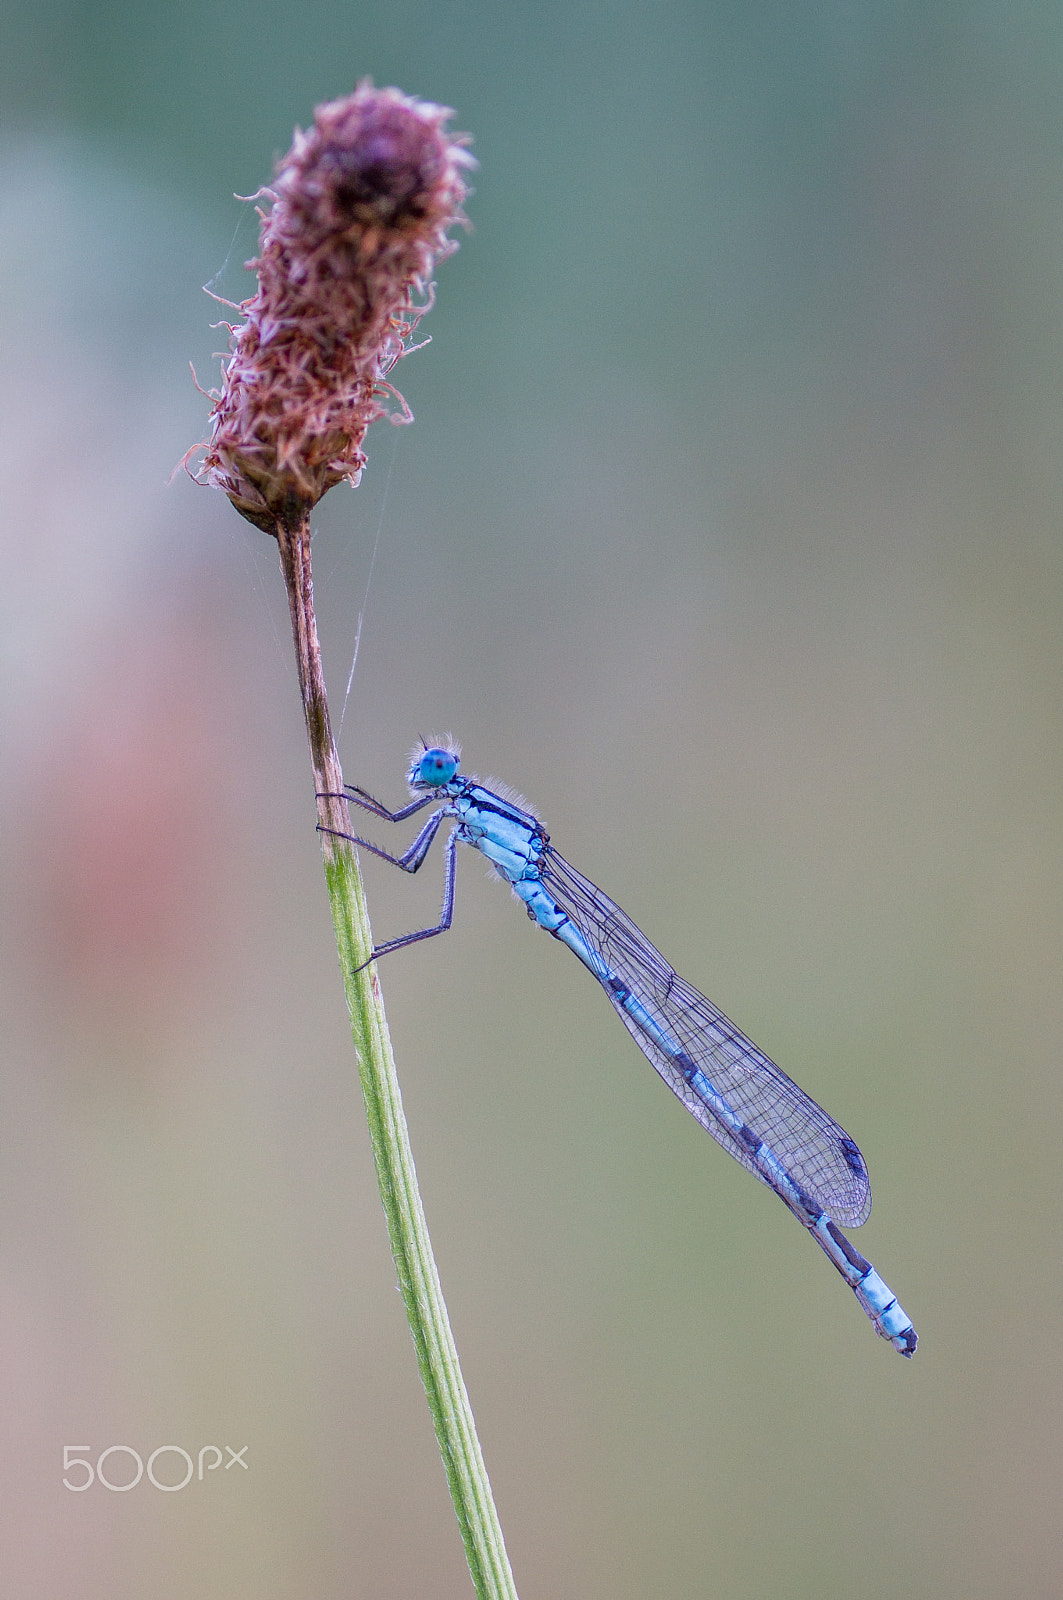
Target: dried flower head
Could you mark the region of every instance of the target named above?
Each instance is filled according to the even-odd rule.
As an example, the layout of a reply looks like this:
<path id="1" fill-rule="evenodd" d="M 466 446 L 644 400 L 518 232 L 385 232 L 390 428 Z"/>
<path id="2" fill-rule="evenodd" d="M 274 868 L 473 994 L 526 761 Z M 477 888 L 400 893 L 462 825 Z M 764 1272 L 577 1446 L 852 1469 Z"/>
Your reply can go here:
<path id="1" fill-rule="evenodd" d="M 292 148 L 281 162 L 261 220 L 258 292 L 240 307 L 248 320 L 230 329 L 231 339 L 221 392 L 213 394 L 212 433 L 197 477 L 225 491 L 238 511 L 266 531 L 312 507 L 329 488 L 344 480 L 356 484 L 366 460 L 362 445 L 369 424 L 386 413 L 389 394 L 400 401 L 399 421 L 411 419 L 405 404 L 385 381 L 426 307 L 413 297 L 431 295 L 430 276 L 435 262 L 458 247 L 446 237 L 449 226 L 463 220 L 464 170 L 473 163 L 462 140 L 444 131 L 451 111 L 363 81 L 351 96 L 317 107 L 310 131 L 296 130 Z"/>

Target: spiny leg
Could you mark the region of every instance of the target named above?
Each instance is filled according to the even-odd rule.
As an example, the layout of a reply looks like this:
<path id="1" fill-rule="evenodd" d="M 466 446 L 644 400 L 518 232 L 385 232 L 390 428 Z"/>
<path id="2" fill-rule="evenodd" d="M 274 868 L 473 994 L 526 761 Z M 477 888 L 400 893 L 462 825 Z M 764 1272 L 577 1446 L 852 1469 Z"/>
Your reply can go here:
<path id="1" fill-rule="evenodd" d="M 320 825 L 317 830 L 345 839 L 367 849 L 380 858 L 410 873 L 416 872 L 422 864 L 445 814 L 442 809 L 432 815 L 403 856 L 394 855 L 365 839 Z"/>
<path id="2" fill-rule="evenodd" d="M 440 920 L 437 925 L 405 934 L 374 948 L 370 957 L 354 971 L 359 971 L 384 955 L 405 946 L 434 936 L 448 930 L 452 922 L 455 886 L 458 835 L 456 827 L 450 832 L 445 849 L 444 894 Z M 379 857 L 411 873 L 416 872 L 424 860 L 445 813 L 440 811 L 430 819 L 409 849 L 402 857 L 393 856 L 368 841 L 319 825 L 318 830 L 340 837 L 366 848 Z"/>
<path id="3" fill-rule="evenodd" d="M 458 835 L 456 827 L 449 835 L 445 848 L 445 865 L 444 894 L 440 920 L 437 925 L 408 933 L 390 940 L 375 948 L 370 960 L 375 960 L 385 954 L 406 946 L 448 931 L 452 924 L 456 870 L 456 853 Z"/>
<path id="4" fill-rule="evenodd" d="M 392 822 L 402 821 L 433 802 L 437 797 L 431 794 L 426 795 L 393 812 L 365 791 L 353 785 L 346 785 L 344 792 L 318 792 L 317 798 L 339 798 L 351 801 L 363 809 L 380 818 Z"/>

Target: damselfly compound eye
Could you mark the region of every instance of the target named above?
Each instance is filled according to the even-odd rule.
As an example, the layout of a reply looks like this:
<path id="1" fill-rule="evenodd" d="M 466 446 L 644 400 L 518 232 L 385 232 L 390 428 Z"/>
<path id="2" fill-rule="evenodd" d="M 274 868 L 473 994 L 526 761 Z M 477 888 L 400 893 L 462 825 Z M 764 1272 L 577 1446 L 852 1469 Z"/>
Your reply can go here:
<path id="1" fill-rule="evenodd" d="M 444 785 L 454 776 L 458 768 L 458 759 L 452 752 L 439 748 L 426 750 L 419 763 L 418 776 L 420 782 L 432 787 Z"/>

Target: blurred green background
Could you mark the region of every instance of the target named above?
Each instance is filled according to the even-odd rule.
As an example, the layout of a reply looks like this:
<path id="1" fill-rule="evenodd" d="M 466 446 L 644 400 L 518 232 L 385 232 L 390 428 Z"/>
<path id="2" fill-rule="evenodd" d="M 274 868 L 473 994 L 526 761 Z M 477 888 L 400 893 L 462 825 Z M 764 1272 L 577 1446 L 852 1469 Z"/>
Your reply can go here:
<path id="1" fill-rule="evenodd" d="M 858 1242 L 899 1294 L 922 1338 L 910 1365 L 877 1339 L 842 1284 L 776 1201 L 722 1155 L 659 1084 L 587 976 L 463 858 L 455 931 L 382 968 L 419 1171 L 457 1338 L 522 1597 L 1049 1597 L 1061 1592 L 1061 901 L 1060 434 L 1063 421 L 1063 17 L 1056 5 L 804 1 L 727 4 L 199 3 L 15 2 L 0 41 L 2 103 L 3 934 L 0 1213 L 3 1564 L 5 1597 L 393 1600 L 471 1593 L 386 1245 L 335 961 L 276 552 L 219 497 L 168 473 L 206 426 L 208 387 L 224 336 L 200 284 L 239 300 L 257 232 L 249 195 L 318 104 L 369 76 L 455 107 L 481 162 L 459 255 L 441 265 L 431 344 L 396 373 L 418 422 L 374 429 L 363 487 L 330 495 L 315 526 L 319 614 L 337 713 L 365 612 L 341 746 L 347 774 L 397 804 L 415 736 L 453 729 L 472 771 L 509 780 L 540 808 L 560 848 L 855 1135 L 868 1157 L 878 1205 Z M 178 1493 L 64 1489 L 62 1447 L 248 1446 L 248 1469 L 219 1469 Z M 439 901 L 438 863 L 415 880 L 367 868 L 380 937 L 429 922 Z"/>

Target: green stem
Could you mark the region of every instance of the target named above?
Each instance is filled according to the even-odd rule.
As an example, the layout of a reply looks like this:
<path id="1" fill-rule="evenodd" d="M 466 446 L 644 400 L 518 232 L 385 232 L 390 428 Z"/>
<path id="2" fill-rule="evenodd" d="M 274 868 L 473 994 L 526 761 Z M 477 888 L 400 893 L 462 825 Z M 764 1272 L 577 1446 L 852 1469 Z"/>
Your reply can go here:
<path id="1" fill-rule="evenodd" d="M 324 866 L 378 1180 L 407 1316 L 475 1588 L 480 1600 L 517 1600 L 516 1591 L 462 1375 L 423 1212 L 376 967 L 362 967 L 373 946 L 355 849 L 336 833 L 351 833 L 347 802 L 342 797 L 342 774 L 332 735 L 313 605 L 308 514 L 301 509 L 275 528 L 288 597 L 321 826 Z"/>

